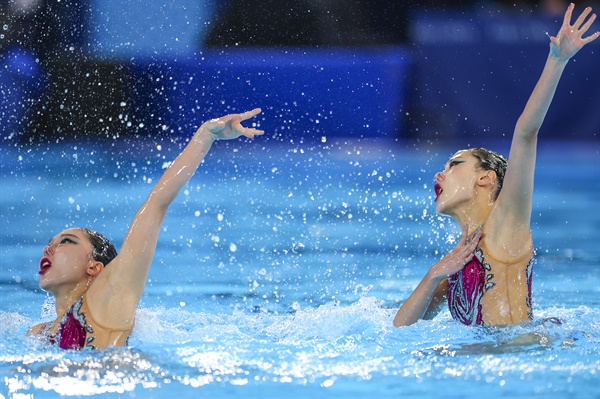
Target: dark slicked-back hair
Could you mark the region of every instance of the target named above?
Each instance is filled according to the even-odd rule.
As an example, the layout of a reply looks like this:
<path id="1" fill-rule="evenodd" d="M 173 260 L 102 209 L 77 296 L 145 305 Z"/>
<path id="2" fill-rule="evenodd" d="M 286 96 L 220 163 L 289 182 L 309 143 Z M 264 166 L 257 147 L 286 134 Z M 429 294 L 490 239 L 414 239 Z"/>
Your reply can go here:
<path id="1" fill-rule="evenodd" d="M 498 153 L 484 148 L 474 148 L 469 150 L 470 154 L 476 158 L 477 158 L 479 167 L 484 170 L 492 170 L 496 173 L 497 179 L 497 185 L 493 199 L 496 200 L 502 188 L 505 175 L 508 163 L 505 157 Z"/>
<path id="2" fill-rule="evenodd" d="M 95 231 L 84 228 L 80 228 L 84 232 L 90 241 L 93 247 L 92 258 L 97 261 L 102 262 L 106 267 L 117 255 L 117 251 L 115 247 L 106 237 L 99 233 Z"/>

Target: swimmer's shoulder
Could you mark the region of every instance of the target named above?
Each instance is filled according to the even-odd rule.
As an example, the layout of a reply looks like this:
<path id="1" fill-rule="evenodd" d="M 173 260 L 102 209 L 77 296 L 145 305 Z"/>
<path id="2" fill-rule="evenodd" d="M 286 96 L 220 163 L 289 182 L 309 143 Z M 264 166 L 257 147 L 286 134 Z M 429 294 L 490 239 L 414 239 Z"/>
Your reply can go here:
<path id="1" fill-rule="evenodd" d="M 520 223 L 511 223 L 510 218 L 503 218 L 495 207 L 483 226 L 483 240 L 487 249 L 490 253 L 488 254 L 500 259 L 513 260 L 532 253 L 533 249 L 533 240 L 529 223 L 522 222 Z"/>

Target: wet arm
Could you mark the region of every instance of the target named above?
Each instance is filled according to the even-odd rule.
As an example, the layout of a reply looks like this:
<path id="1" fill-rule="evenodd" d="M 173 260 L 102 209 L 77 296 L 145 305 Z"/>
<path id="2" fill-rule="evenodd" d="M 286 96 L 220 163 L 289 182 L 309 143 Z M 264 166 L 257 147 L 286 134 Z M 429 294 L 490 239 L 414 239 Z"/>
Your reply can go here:
<path id="1" fill-rule="evenodd" d="M 154 254 L 162 222 L 169 206 L 194 173 L 206 155 L 214 141 L 218 139 L 232 139 L 244 135 L 248 137 L 264 133 L 260 130 L 242 127 L 241 122 L 260 113 L 260 108 L 241 114 L 229 115 L 206 122 L 199 128 L 184 149 L 164 173 L 152 190 L 146 200 L 137 212 L 128 230 L 119 254 L 99 276 L 97 281 L 103 289 L 99 295 L 108 303 L 115 305 L 115 296 L 121 298 L 117 308 L 130 308 L 122 312 L 133 312 L 143 292 L 148 273 Z"/>
<path id="2" fill-rule="evenodd" d="M 125 261 L 118 274 L 118 281 L 126 283 L 137 298 L 143 291 L 147 274 L 154 255 L 160 229 L 168 208 L 181 189 L 189 180 L 210 149 L 214 139 L 203 125 L 195 134 L 182 152 L 167 169 L 152 190 L 146 200 L 136 213 L 128 230 L 118 257 L 119 262 Z"/>
<path id="3" fill-rule="evenodd" d="M 583 46 L 600 37 L 600 32 L 596 32 L 588 37 L 583 37 L 589 29 L 596 18 L 596 14 L 591 14 L 591 7 L 587 7 L 571 25 L 572 14 L 575 6 L 571 3 L 565 13 L 561 27 L 556 37 L 550 37 L 551 42 L 549 54 L 541 76 L 534 89 L 516 125 L 514 138 L 525 140 L 531 140 L 536 135 L 542 124 L 551 102 L 564 69 L 568 62 Z"/>
<path id="4" fill-rule="evenodd" d="M 413 324 L 421 319 L 433 319 L 439 312 L 446 293 L 446 279 L 441 281 L 428 273 L 421 281 L 417 287 L 409 297 L 402 305 L 396 314 L 393 322 L 394 326 L 399 327 Z"/>
<path id="5" fill-rule="evenodd" d="M 441 260 L 431 267 L 426 275 L 419 284 L 415 290 L 403 304 L 396 314 L 393 323 L 396 327 L 404 326 L 412 324 L 423 318 L 430 319 L 437 315 L 446 296 L 447 290 L 447 278 L 462 270 L 469 261 L 473 258 L 475 249 L 483 234 L 480 228 L 469 241 L 468 237 L 468 223 L 462 226 L 462 236 L 454 249 L 444 256 Z"/>
<path id="6" fill-rule="evenodd" d="M 596 18 L 593 14 L 586 20 L 592 10 L 588 6 L 571 26 L 571 19 L 574 6 L 571 4 L 566 11 L 562 26 L 556 37 L 551 37 L 550 51 L 540 77 L 523 111 L 516 124 L 510 151 L 508 166 L 504 183 L 498 202 L 499 214 L 503 215 L 504 222 L 516 227 L 523 228 L 523 232 L 528 232 L 531 209 L 537 140 L 537 136 L 553 98 L 560 79 L 569 60 L 586 44 L 600 36 L 600 31 L 586 38 L 582 38 Z"/>

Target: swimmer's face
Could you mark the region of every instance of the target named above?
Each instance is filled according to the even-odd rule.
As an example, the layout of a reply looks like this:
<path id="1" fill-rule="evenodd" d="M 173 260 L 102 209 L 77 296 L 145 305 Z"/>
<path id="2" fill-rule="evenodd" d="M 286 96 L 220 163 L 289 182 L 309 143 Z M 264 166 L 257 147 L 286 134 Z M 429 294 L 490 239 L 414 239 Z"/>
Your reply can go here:
<path id="1" fill-rule="evenodd" d="M 87 269 L 95 262 L 92 257 L 93 249 L 92 245 L 84 231 L 79 229 L 68 229 L 63 231 L 51 239 L 48 245 L 44 247 L 42 256 L 40 260 L 40 267 L 39 271 L 40 277 L 39 285 L 43 289 L 54 294 L 60 294 L 61 290 L 69 290 L 78 284 L 86 283 L 88 279 Z"/>
<path id="2" fill-rule="evenodd" d="M 468 150 L 461 150 L 453 155 L 444 166 L 444 170 L 435 174 L 434 179 L 435 180 L 436 210 L 439 214 L 453 215 L 459 206 L 472 202 L 475 190 L 479 169 L 477 158 L 473 157 Z"/>

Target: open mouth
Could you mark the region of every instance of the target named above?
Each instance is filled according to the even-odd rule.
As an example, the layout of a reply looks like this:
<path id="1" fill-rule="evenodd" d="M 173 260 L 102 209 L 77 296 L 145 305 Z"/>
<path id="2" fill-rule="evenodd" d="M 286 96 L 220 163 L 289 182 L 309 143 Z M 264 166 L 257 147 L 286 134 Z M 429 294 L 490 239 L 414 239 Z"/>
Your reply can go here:
<path id="1" fill-rule="evenodd" d="M 434 188 L 436 196 L 435 201 L 437 201 L 439 197 L 443 191 L 443 190 L 438 182 L 434 186 Z"/>
<path id="2" fill-rule="evenodd" d="M 51 261 L 47 258 L 42 258 L 40 262 L 40 269 L 39 274 L 42 275 L 44 274 L 50 269 L 51 265 Z"/>

